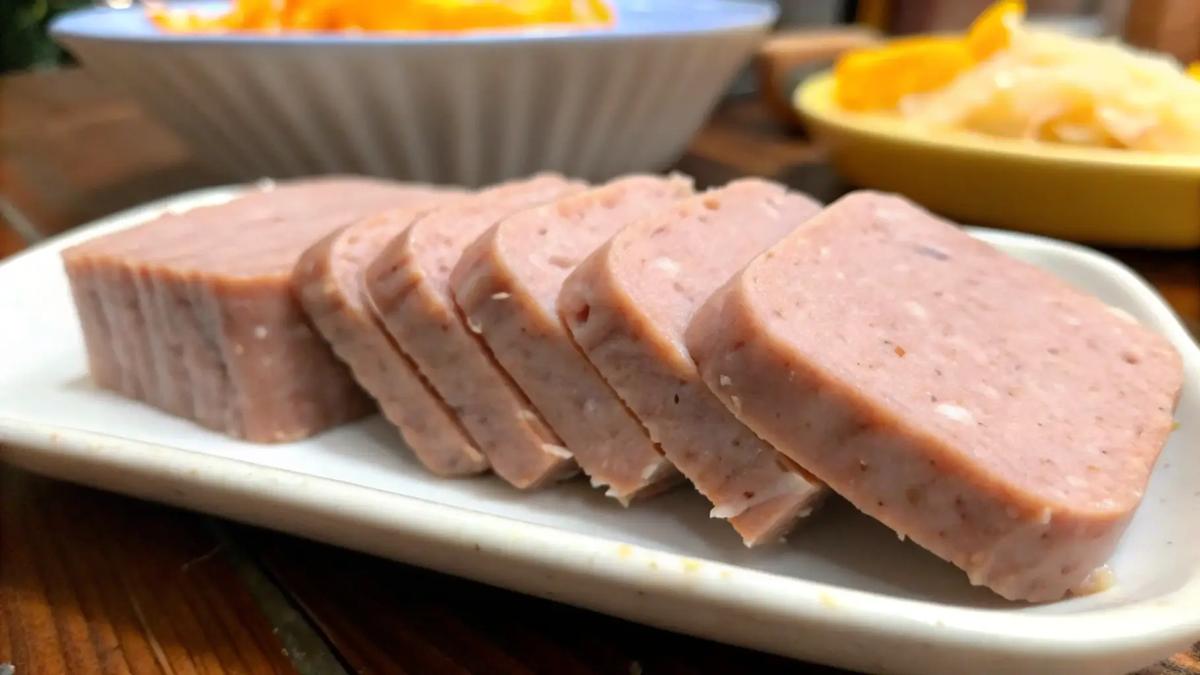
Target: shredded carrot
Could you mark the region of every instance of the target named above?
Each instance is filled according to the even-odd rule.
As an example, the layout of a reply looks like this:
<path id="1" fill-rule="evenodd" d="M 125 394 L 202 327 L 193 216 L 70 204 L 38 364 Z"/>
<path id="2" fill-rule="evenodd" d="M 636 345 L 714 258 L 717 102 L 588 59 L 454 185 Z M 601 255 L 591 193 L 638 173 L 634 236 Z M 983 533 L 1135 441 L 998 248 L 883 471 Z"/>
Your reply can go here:
<path id="1" fill-rule="evenodd" d="M 149 4 L 148 13 L 151 20 L 164 31 L 186 33 L 250 31 L 271 32 L 292 30 L 307 31 L 445 32 L 546 25 L 606 25 L 613 21 L 613 12 L 605 0 L 391 0 L 384 2 L 377 0 L 235 0 L 230 11 L 215 16 L 171 7 L 163 3 Z"/>

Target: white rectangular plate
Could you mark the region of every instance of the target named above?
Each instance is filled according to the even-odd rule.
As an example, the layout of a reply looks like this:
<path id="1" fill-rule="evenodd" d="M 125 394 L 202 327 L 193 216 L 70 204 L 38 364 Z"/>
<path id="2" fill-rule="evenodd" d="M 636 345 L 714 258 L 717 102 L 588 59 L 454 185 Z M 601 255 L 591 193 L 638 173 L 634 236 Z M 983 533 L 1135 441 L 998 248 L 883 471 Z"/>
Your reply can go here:
<path id="1" fill-rule="evenodd" d="M 678 631 L 800 658 L 869 671 L 914 672 L 1100 673 L 1129 671 L 1183 648 L 1200 636 L 1200 390 L 1200 351 L 1162 300 L 1137 276 L 1113 260 L 1081 247 L 1030 236 L 981 230 L 973 233 L 1016 257 L 1033 262 L 1130 313 L 1171 340 L 1185 358 L 1186 384 L 1177 417 L 1180 422 L 1160 460 L 1144 502 L 1112 562 L 1118 584 L 1103 593 L 1037 606 L 1008 603 L 967 583 L 965 575 L 839 502 L 833 504 L 778 548 L 748 551 L 724 522 L 709 519 L 704 499 L 685 489 L 625 510 L 579 480 L 533 494 L 518 494 L 491 477 L 454 481 L 438 480 L 423 472 L 388 426 L 376 417 L 291 445 L 258 445 L 239 442 L 93 386 L 88 379 L 82 340 L 58 254 L 66 245 L 145 220 L 162 211 L 229 199 L 236 188 L 220 188 L 175 197 L 108 218 L 0 263 L 0 458 L 37 472 L 254 523 Z"/>

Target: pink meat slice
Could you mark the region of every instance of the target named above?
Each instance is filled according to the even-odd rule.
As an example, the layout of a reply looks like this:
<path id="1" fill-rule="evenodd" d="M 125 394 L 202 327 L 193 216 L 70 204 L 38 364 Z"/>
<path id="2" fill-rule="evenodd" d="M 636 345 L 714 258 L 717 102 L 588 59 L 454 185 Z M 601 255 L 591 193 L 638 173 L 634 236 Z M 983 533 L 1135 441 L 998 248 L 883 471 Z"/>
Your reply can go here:
<path id="1" fill-rule="evenodd" d="M 481 335 L 496 358 L 554 430 L 594 484 L 608 486 L 608 495 L 626 503 L 637 496 L 648 496 L 677 483 L 680 476 L 635 417 L 576 346 L 557 315 L 555 304 L 564 280 L 579 262 L 624 226 L 693 193 L 690 180 L 680 177 L 643 176 L 624 177 L 601 187 L 576 194 L 517 213 L 492 226 L 468 248 L 450 276 L 455 298 L 466 319 L 481 329 Z"/>
<path id="2" fill-rule="evenodd" d="M 357 382 L 376 400 L 384 416 L 394 425 L 422 464 L 436 475 L 459 476 L 482 473 L 490 466 L 452 412 L 422 378 L 410 360 L 402 353 L 372 313 L 363 283 L 364 268 L 388 243 L 425 212 L 462 198 L 461 194 L 431 191 L 427 199 L 414 199 L 413 206 L 372 216 L 328 235 L 303 254 L 293 273 L 293 280 L 305 311 L 339 358 L 349 366 Z"/>
<path id="3" fill-rule="evenodd" d="M 372 406 L 322 340 L 311 329 L 292 291 L 291 268 L 304 250 L 326 234 L 368 214 L 401 205 L 429 188 L 360 178 L 330 177 L 263 186 L 225 204 L 166 214 L 140 226 L 94 239 L 67 250 L 62 254 L 82 324 L 92 374 L 97 384 L 238 437 L 256 441 L 284 441 L 302 438 L 369 412 Z"/>
<path id="4" fill-rule="evenodd" d="M 971 581 L 1013 600 L 1043 601 L 1060 598 L 1106 561 L 1140 500 L 1151 470 L 1169 432 L 1182 380 L 1181 359 L 1167 342 L 1131 318 L 1034 267 L 1011 258 L 898 197 L 864 192 L 848 195 L 754 261 L 712 297 L 689 328 L 688 343 L 710 388 L 751 428 L 822 479 L 861 510 L 967 572 Z"/>
<path id="5" fill-rule="evenodd" d="M 713 517 L 728 518 L 748 546 L 779 541 L 801 517 L 809 513 L 825 489 L 741 424 L 706 387 L 684 345 L 684 331 L 693 314 L 710 294 L 756 255 L 816 213 L 820 207 L 815 201 L 767 181 L 747 179 L 684 201 L 626 227 L 580 264 L 564 283 L 556 307 L 578 345 L 659 443 L 667 458 L 714 504 Z"/>
<path id="6" fill-rule="evenodd" d="M 449 285 L 451 272 L 464 250 L 486 229 L 515 212 L 582 190 L 583 184 L 548 174 L 488 189 L 421 217 L 390 243 L 367 268 L 364 281 L 375 312 L 401 349 L 414 361 L 420 371 L 456 415 L 498 475 L 518 488 L 534 488 L 573 474 L 577 469 L 569 452 L 495 360 L 477 334 L 467 326 L 454 303 Z"/>

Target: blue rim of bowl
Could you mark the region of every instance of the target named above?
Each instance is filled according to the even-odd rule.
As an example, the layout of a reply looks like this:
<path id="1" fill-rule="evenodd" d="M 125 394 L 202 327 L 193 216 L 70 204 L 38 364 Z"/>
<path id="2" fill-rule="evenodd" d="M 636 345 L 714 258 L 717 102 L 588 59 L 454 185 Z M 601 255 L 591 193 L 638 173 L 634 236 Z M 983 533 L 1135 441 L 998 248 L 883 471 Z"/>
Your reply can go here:
<path id="1" fill-rule="evenodd" d="M 150 22 L 140 4 L 120 9 L 95 7 L 71 11 L 56 18 L 50 25 L 50 33 L 55 39 L 160 44 L 233 46 L 238 45 L 393 45 L 488 44 L 569 41 L 597 41 L 696 35 L 765 29 L 778 18 L 778 6 L 768 0 L 615 0 L 616 23 L 608 27 L 548 26 L 515 29 L 485 30 L 441 35 L 425 33 L 266 33 L 260 32 L 183 34 L 163 32 Z M 210 11 L 229 6 L 229 2 L 178 2 L 176 6 Z"/>

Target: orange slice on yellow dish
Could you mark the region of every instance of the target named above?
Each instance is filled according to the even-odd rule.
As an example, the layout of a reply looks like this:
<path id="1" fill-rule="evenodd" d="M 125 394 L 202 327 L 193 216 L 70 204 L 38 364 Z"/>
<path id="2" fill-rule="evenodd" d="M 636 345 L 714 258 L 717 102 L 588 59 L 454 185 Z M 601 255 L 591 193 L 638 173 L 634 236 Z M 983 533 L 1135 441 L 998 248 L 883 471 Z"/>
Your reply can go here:
<path id="1" fill-rule="evenodd" d="M 1009 46 L 1013 32 L 1025 17 L 1025 4 L 1023 0 L 1003 0 L 989 7 L 972 23 L 966 38 L 968 47 L 973 57 L 979 61 L 985 60 L 993 54 Z"/>
<path id="2" fill-rule="evenodd" d="M 895 107 L 904 96 L 912 93 L 934 90 L 947 84 L 974 63 L 965 42 L 959 38 L 941 37 L 916 37 L 894 41 L 881 47 L 853 51 L 840 58 L 835 67 L 838 103 L 847 110 L 865 110 Z"/>
<path id="3" fill-rule="evenodd" d="M 894 109 L 902 98 L 910 94 L 936 90 L 948 84 L 964 71 L 1010 44 L 1012 33 L 1024 17 L 1025 7 L 1023 0 L 1002 0 L 993 5 L 976 19 L 965 37 L 915 37 L 896 40 L 881 46 L 848 52 L 839 59 L 834 70 L 838 103 L 846 110 Z"/>

